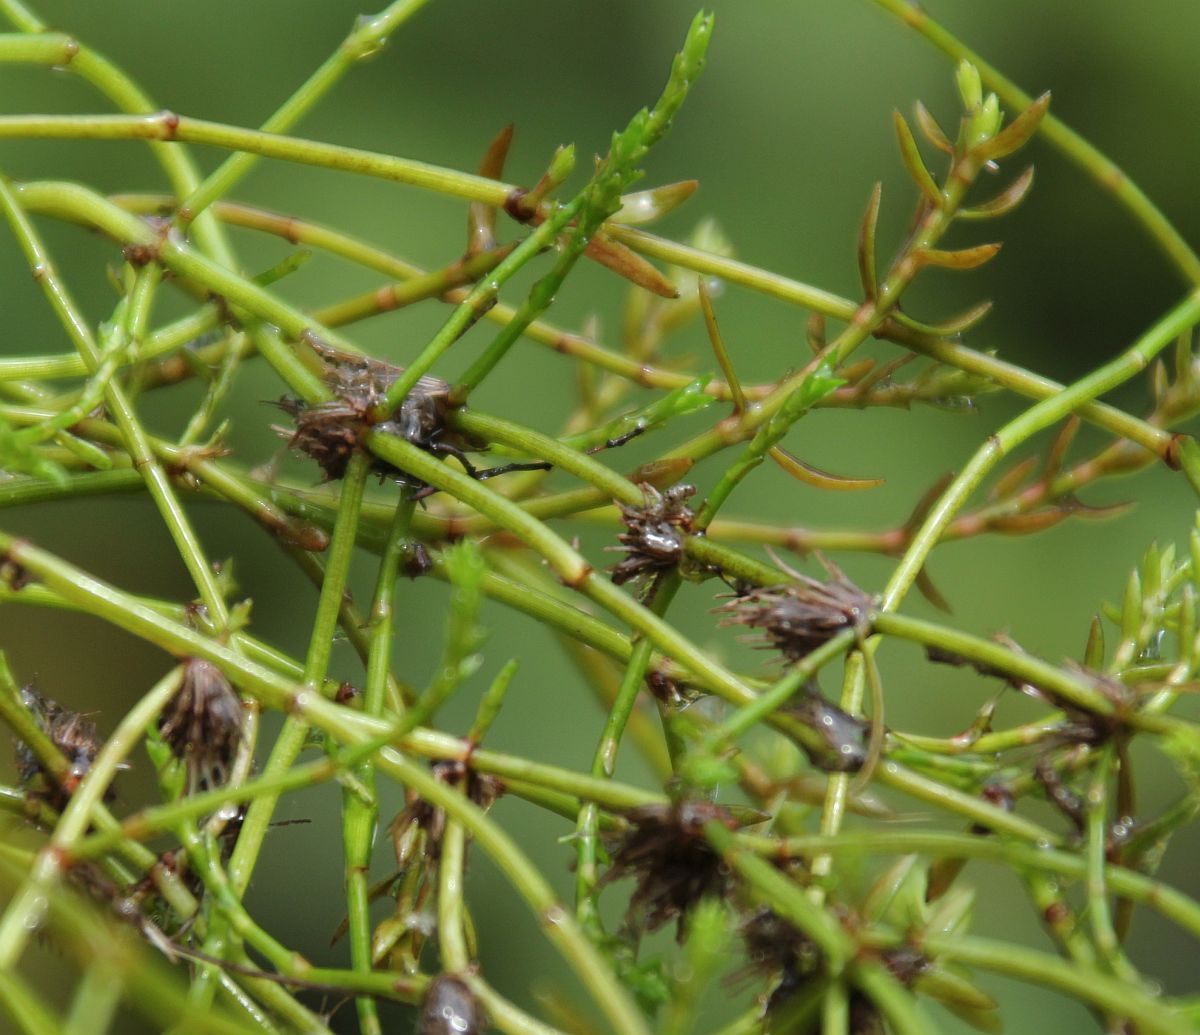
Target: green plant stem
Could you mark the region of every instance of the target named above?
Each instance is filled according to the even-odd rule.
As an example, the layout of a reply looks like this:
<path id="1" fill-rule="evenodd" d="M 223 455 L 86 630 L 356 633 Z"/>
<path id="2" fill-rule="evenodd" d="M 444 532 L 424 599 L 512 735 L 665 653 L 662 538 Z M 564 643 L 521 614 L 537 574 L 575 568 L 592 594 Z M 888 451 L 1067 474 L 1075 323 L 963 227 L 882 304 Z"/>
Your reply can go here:
<path id="1" fill-rule="evenodd" d="M 466 856 L 466 837 L 461 822 L 448 817 L 442 839 L 438 867 L 437 913 L 438 948 L 443 972 L 465 974 L 471 966 L 471 957 L 467 944 L 464 923 L 464 883 Z"/>
<path id="2" fill-rule="evenodd" d="M 1139 1031 L 1161 1035 L 1191 1035 L 1195 1028 L 1185 1017 L 1139 987 L 1116 981 L 1101 970 L 1087 968 L 1046 953 L 1021 947 L 1012 943 L 962 935 L 930 934 L 922 936 L 922 949 L 939 961 L 956 962 L 1049 988 L 1083 1002 L 1093 1004 L 1110 1015 L 1130 1018 Z M 890 937 L 876 936 L 871 939 L 875 944 L 887 946 L 904 945 L 904 935 Z"/>
<path id="3" fill-rule="evenodd" d="M 389 388 L 378 409 L 381 416 L 393 413 L 440 356 L 464 334 L 496 297 L 501 287 L 534 257 L 551 244 L 557 235 L 583 208 L 582 196 L 558 210 L 505 257 L 490 273 L 487 280 L 476 285 L 458 305 L 452 315 L 416 358 L 406 367 L 404 372 Z M 512 325 L 519 327 L 519 318 L 514 318 Z"/>
<path id="4" fill-rule="evenodd" d="M 644 683 L 651 654 L 650 642 L 642 638 L 635 643 L 607 717 L 592 761 L 591 776 L 612 779 L 616 769 L 616 759 L 622 737 Z M 576 877 L 576 915 L 584 931 L 599 928 L 600 920 L 596 901 L 597 873 L 597 844 L 599 833 L 599 810 L 594 802 L 585 804 L 579 811 L 576 824 L 577 848 Z M 681 586 L 677 571 L 671 571 L 655 580 L 650 610 L 662 617 Z"/>
<path id="5" fill-rule="evenodd" d="M 893 610 L 903 598 L 947 525 L 988 472 L 1016 446 L 1075 411 L 1081 403 L 1111 390 L 1146 368 L 1157 354 L 1200 319 L 1200 291 L 1189 295 L 1139 337 L 1137 341 L 1117 357 L 1057 394 L 1035 405 L 991 435 L 940 497 L 912 541 L 884 591 L 882 603 L 883 610 Z"/>
<path id="6" fill-rule="evenodd" d="M 98 52 L 71 37 L 66 49 L 70 52 L 67 60 L 53 62 L 51 67 L 62 67 L 87 81 L 120 109 L 130 114 L 143 115 L 156 111 L 157 107 L 138 85 L 119 68 Z M 185 147 L 180 144 L 150 142 L 150 148 L 177 194 L 184 197 L 195 188 L 201 179 Z M 218 222 L 207 214 L 196 221 L 193 234 L 201 250 L 216 261 L 230 268 L 236 267 L 235 257 Z M 46 33 L 49 27 L 19 0 L 0 0 L 0 13 L 24 34 Z M 0 60 L 10 60 L 9 53 L 20 52 L 22 41 L 18 38 L 6 37 L 0 47 Z"/>
<path id="7" fill-rule="evenodd" d="M 1097 952 L 1106 969 L 1118 980 L 1135 985 L 1140 983 L 1139 975 L 1123 952 L 1113 925 L 1108 899 L 1109 891 L 1106 880 L 1109 827 L 1109 805 L 1108 784 L 1114 777 L 1115 753 L 1111 744 L 1100 749 L 1085 798 L 1086 820 L 1087 914 Z"/>
<path id="8" fill-rule="evenodd" d="M 126 441 L 126 445 L 150 492 L 210 615 L 218 628 L 223 628 L 228 617 L 223 598 L 202 548 L 176 497 L 162 468 L 157 463 L 127 395 L 116 383 L 110 382 L 105 389 L 105 399 Z M 0 177 L 0 204 L 50 302 L 73 341 L 90 372 L 94 373 L 102 361 L 102 352 L 93 337 L 86 321 L 76 307 L 59 277 L 52 260 L 7 182 Z M 123 332 L 136 343 L 143 331 L 149 304 L 158 281 L 156 266 L 147 266 L 138 277 L 129 305 L 130 324 L 122 329 L 114 327 L 113 333 Z"/>
<path id="9" fill-rule="evenodd" d="M 637 1010 L 592 945 L 583 936 L 546 881 L 512 839 L 465 796 L 395 750 L 385 749 L 377 756 L 377 766 L 455 820 L 491 858 L 533 910 L 543 930 L 568 962 L 616 1032 L 643 1035 L 647 1030 Z M 335 729 L 340 740 L 352 742 L 364 736 L 356 727 L 344 721 L 345 709 L 338 709 L 308 691 L 297 694 L 296 710 L 312 715 L 318 713 L 324 717 L 323 728 Z"/>
<path id="10" fill-rule="evenodd" d="M 250 129 L 160 111 L 143 115 L 8 116 L 0 118 L 0 139 L 63 139 L 181 141 L 379 178 L 501 208 L 513 188 L 492 179 L 426 163 L 365 150 Z"/>
<path id="11" fill-rule="evenodd" d="M 641 487 L 588 455 L 534 430 L 497 417 L 468 410 L 455 412 L 451 424 L 465 432 L 543 460 L 586 481 L 611 498 L 636 508 L 644 504 Z M 699 563 L 718 567 L 730 577 L 747 579 L 755 583 L 768 585 L 788 581 L 788 577 L 776 568 L 709 541 L 703 536 L 682 536 L 684 551 Z"/>
<path id="12" fill-rule="evenodd" d="M 1110 159 L 1054 115 L 1047 113 L 1038 130 L 1060 152 L 1078 166 L 1102 188 L 1112 194 L 1143 228 L 1162 252 L 1191 284 L 1200 284 L 1200 259 L 1170 222 L 1137 185 Z M 1027 108 L 1033 99 L 935 21 L 922 9 L 902 0 L 873 0 L 876 4 L 914 29 L 956 63 L 968 61 L 978 69 L 984 83 L 1006 103 L 1018 111 Z"/>
<path id="13" fill-rule="evenodd" d="M 363 492 L 370 465 L 365 454 L 355 454 L 349 465 L 343 485 L 338 517 L 329 549 L 324 582 L 319 600 L 302 679 L 303 685 L 320 692 L 328 665 L 340 606 L 355 542 L 355 534 Z M 231 883 L 239 895 L 245 891 L 279 795 L 267 793 L 255 799 L 248 810 L 229 864 Z M 289 717 L 263 770 L 264 776 L 280 775 L 291 767 L 304 744 L 308 727 L 307 722 Z"/>
<path id="14" fill-rule="evenodd" d="M 1082 881 L 1088 878 L 1089 862 L 1078 853 L 1036 844 L 1026 844 L 1008 838 L 912 829 L 903 831 L 843 831 L 835 835 L 801 835 L 778 839 L 742 834 L 738 835 L 739 842 L 768 857 L 809 857 L 827 854 L 841 856 L 917 853 L 939 858 L 962 858 L 983 860 L 1021 871 L 1044 872 Z M 1182 892 L 1154 878 L 1114 864 L 1105 864 L 1104 880 L 1112 893 L 1153 909 L 1200 940 L 1200 904 Z"/>
<path id="15" fill-rule="evenodd" d="M 372 969 L 371 932 L 369 912 L 369 865 L 378 822 L 378 804 L 375 794 L 374 762 L 368 757 L 354 768 L 354 776 L 371 797 L 369 803 L 346 789 L 343 793 L 343 836 L 345 848 L 345 877 L 351 958 L 354 970 L 366 972 Z M 382 717 L 390 671 L 393 624 L 393 600 L 401 555 L 406 545 L 414 507 L 414 502 L 403 500 L 397 505 L 392 527 L 381 559 L 372 608 L 366 683 L 363 701 L 363 713 L 376 718 Z M 374 1001 L 361 996 L 356 1002 L 362 1035 L 380 1035 L 382 1027 Z"/>
<path id="16" fill-rule="evenodd" d="M 288 130 L 307 114 L 356 62 L 371 55 L 383 47 L 391 33 L 425 4 L 426 0 L 396 0 L 381 12 L 357 19 L 353 30 L 340 45 L 261 127 L 260 132 L 277 134 Z M 200 184 L 179 205 L 179 222 L 184 227 L 231 189 L 249 170 L 259 157 L 254 154 L 241 151 L 228 157 Z"/>

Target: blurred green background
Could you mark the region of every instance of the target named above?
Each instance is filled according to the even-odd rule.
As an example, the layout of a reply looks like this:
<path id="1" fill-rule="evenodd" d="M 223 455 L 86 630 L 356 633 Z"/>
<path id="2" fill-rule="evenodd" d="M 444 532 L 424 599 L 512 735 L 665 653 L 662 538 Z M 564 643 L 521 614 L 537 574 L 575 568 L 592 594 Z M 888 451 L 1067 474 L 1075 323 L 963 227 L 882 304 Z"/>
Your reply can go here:
<path id="1" fill-rule="evenodd" d="M 885 258 L 902 235 L 914 195 L 897 159 L 890 114 L 920 98 L 948 125 L 956 118 L 949 62 L 866 0 L 719 2 L 709 66 L 669 137 L 650 156 L 647 184 L 697 177 L 701 191 L 656 230 L 683 238 L 703 216 L 715 216 L 743 259 L 848 296 L 856 293 L 854 234 L 873 182 L 884 181 L 881 250 Z M 473 170 L 492 135 L 510 121 L 518 130 L 506 177 L 522 184 L 536 179 L 556 145 L 575 142 L 584 168 L 634 110 L 654 98 L 694 10 L 694 0 L 475 1 L 432 0 L 375 60 L 361 64 L 297 131 L 303 135 Z M 1198 5 L 1186 0 L 1153 3 L 932 0 L 928 10 L 1029 91 L 1054 90 L 1053 110 L 1113 156 L 1191 240 L 1200 240 L 1200 211 L 1195 203 Z M 1006 240 L 998 260 L 975 274 L 925 276 L 905 302 L 908 313 L 933 320 L 989 296 L 997 307 L 969 343 L 1067 380 L 1109 358 L 1183 294 L 1181 281 L 1123 213 L 1062 159 L 1035 142 L 1037 178 L 1031 199 L 1003 223 L 972 227 L 956 241 Z M 77 35 L 127 68 L 164 108 L 248 127 L 259 124 L 342 39 L 361 7 L 341 0 L 90 4 L 77 0 L 37 6 L 52 26 Z M 1088 489 L 1089 503 L 1137 499 L 1137 508 L 1116 521 L 1066 524 L 1034 539 L 986 539 L 941 547 L 931 569 L 964 629 L 1005 632 L 1050 659 L 1080 654 L 1089 620 L 1151 541 L 1183 541 L 1195 506 L 1184 480 L 1152 469 L 1131 482 Z M 823 412 L 803 422 L 787 444 L 808 461 L 844 473 L 887 476 L 887 486 L 869 493 L 823 495 L 761 467 L 728 506 L 728 514 L 818 527 L 891 528 L 942 472 L 956 468 L 1017 405 L 993 395 L 974 412 Z M 463 250 L 464 205 L 392 184 L 264 161 L 236 190 L 235 197 L 347 229 L 428 267 L 449 262 Z M 513 653 L 524 663 L 493 736 L 494 746 L 585 769 L 602 717 L 550 636 L 513 615 L 491 607 L 485 668 L 443 716 L 447 728 L 462 730 L 479 689 Z M 67 705 L 94 712 L 103 730 L 163 669 L 162 655 L 89 619 L 11 608 L 0 614 L 0 641 L 18 673 Z M 273 832 L 249 904 L 267 928 L 314 960 L 342 960 L 327 940 L 342 915 L 338 791 L 330 787 L 286 801 L 280 817 L 312 820 Z M 2 523 L 131 590 L 187 599 L 188 580 L 148 501 L 130 497 L 7 511 Z M 259 635 L 302 654 L 316 597 L 273 543 L 240 515 L 198 505 L 193 515 L 213 558 L 232 557 Z M 492 980 L 526 1004 L 531 985 L 553 986 L 563 977 L 523 906 L 478 852 L 470 875 L 483 964 Z M 109 192 L 165 188 L 143 144 L 0 143 L 0 171 L 14 179 L 71 178 Z M 884 651 L 890 725 L 944 735 L 965 727 L 994 687 L 956 671 L 929 672 L 912 650 Z M 744 380 L 773 379 L 805 358 L 804 312 L 734 288 L 717 300 L 722 329 Z M 576 374 L 571 362 L 525 341 L 479 395 L 478 406 L 555 431 L 571 408 Z M 0 350 L 16 354 L 69 349 L 11 239 L 0 234 Z M 73 228 L 42 224 L 67 280 L 91 316 L 101 320 L 114 304 L 104 269 L 120 259 L 113 246 Z M 0 66 L 0 109 L 7 113 L 105 111 L 86 84 L 63 72 Z M 439 656 L 443 585 L 404 584 L 397 649 L 404 676 L 422 685 Z M 247 465 L 269 460 L 279 441 L 268 429 L 281 385 L 261 365 L 245 371 L 232 406 L 232 444 Z M 981 889 L 975 930 L 1048 948 L 1016 881 L 997 870 L 971 867 L 966 878 Z M 625 283 L 591 267 L 569 280 L 549 318 L 574 330 L 595 313 L 607 344 L 618 344 Z M 1140 913 L 1131 942 L 1132 957 L 1172 993 L 1196 992 L 1193 942 Z M 986 977 L 1011 1032 L 1092 1030 L 1080 1006 Z M 364 348 L 401 362 L 414 355 L 447 312 L 432 302 L 348 329 Z M 550 823 L 521 803 L 502 802 L 495 812 L 565 892 L 571 883 L 566 823 Z M 373 285 L 355 268 L 319 257 L 279 287 L 297 304 L 316 307 Z M 686 592 L 674 612 L 692 635 L 746 667 L 765 663 L 712 626 L 710 586 Z M 192 385 L 147 397 L 142 407 L 153 429 L 178 433 L 197 397 Z M 1183 835 L 1167 859 L 1162 876 L 1196 894 L 1196 836 Z M 239 233 L 235 241 L 248 270 L 266 268 L 285 254 L 281 243 Z M 670 356 L 712 366 L 702 328 L 692 324 L 669 345 Z M 876 557 L 836 558 L 866 588 L 881 586 L 892 563 Z M 1151 807 L 1176 790 L 1169 773 L 1147 773 L 1139 790 Z M 438 372 L 456 372 L 492 333 L 481 324 Z M 1139 382 L 1117 400 L 1140 411 L 1149 399 Z M 336 673 L 357 680 L 355 660 L 339 646 Z M 354 585 L 365 596 L 372 566 L 363 558 Z M 718 469 L 712 462 L 694 472 L 703 489 Z M 196 149 L 205 170 L 224 156 Z M 631 752 L 621 775 L 642 779 Z M 1085 431 L 1078 449 L 1103 441 Z"/>

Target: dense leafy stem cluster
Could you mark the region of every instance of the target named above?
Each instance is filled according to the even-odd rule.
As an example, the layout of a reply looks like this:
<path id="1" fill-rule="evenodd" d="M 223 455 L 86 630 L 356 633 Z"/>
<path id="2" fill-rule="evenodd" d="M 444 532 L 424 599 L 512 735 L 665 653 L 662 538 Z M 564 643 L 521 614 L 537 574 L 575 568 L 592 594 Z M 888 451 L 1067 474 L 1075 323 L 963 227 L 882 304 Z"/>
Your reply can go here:
<path id="1" fill-rule="evenodd" d="M 935 1031 L 930 999 L 987 1032 L 1004 1023 L 984 972 L 1043 985 L 1081 1000 L 1108 1031 L 1184 1032 L 1200 1017 L 1195 1002 L 1155 995 L 1125 945 L 1134 912 L 1151 909 L 1200 938 L 1200 903 L 1152 877 L 1172 835 L 1200 812 L 1200 727 L 1175 709 L 1200 667 L 1200 529 L 1184 551 L 1152 547 L 1075 662 L 1048 663 L 1011 641 L 904 614 L 911 588 L 942 605 L 925 563 L 939 542 L 986 533 L 1028 534 L 1094 511 L 1078 495 L 1090 483 L 1161 461 L 1200 487 L 1200 449 L 1179 427 L 1200 408 L 1192 329 L 1200 320 L 1200 294 L 1190 294 L 1108 364 L 1066 387 L 966 344 L 989 305 L 934 324 L 911 318 L 898 303 L 924 269 L 975 270 L 998 252 L 995 242 L 946 248 L 950 228 L 1005 216 L 1032 188 L 1032 168 L 990 198 L 975 197 L 981 171 L 1000 171 L 1039 130 L 1112 190 L 1190 280 L 1200 284 L 1200 262 L 1144 196 L 1078 137 L 906 2 L 877 0 L 957 59 L 958 128 L 948 133 L 923 105 L 894 121 L 901 157 L 917 194 L 910 229 L 886 267 L 877 258 L 878 187 L 857 232 L 861 298 L 847 300 L 737 261 L 712 221 L 680 244 L 641 228 L 689 199 L 694 182 L 630 191 L 704 66 L 714 18 L 696 16 L 658 102 L 635 115 L 573 195 L 574 150 L 561 148 L 531 188 L 502 181 L 512 130 L 496 136 L 477 175 L 287 135 L 302 114 L 422 5 L 402 0 L 358 24 L 332 57 L 257 132 L 157 110 L 125 74 L 77 39 L 50 31 L 18 0 L 0 0 L 0 61 L 68 68 L 98 88 L 119 114 L 0 117 L 0 138 L 151 140 L 173 193 L 105 195 L 85 185 L 0 178 L 0 211 L 74 351 L 0 360 L 0 508 L 140 490 L 155 506 L 196 588 L 192 600 L 149 600 L 0 530 L 0 605 L 82 610 L 161 649 L 175 661 L 125 716 L 74 714 L 18 679 L 0 653 L 0 714 L 17 739 L 16 785 L 0 788 L 0 807 L 38 834 L 34 847 L 0 844 L 0 1010 L 25 1033 L 61 1030 L 20 968 L 33 934 L 44 927 L 78 965 L 71 1030 L 106 1031 L 122 1000 L 155 1022 L 219 1032 L 329 1031 L 325 1003 L 353 997 L 363 1035 L 383 1032 L 382 1001 L 413 1004 L 419 1032 L 708 1032 L 701 998 L 718 974 L 744 993 L 743 1010 L 722 1033 Z M 747 475 L 768 460 L 814 490 L 868 490 L 878 482 L 819 471 L 783 446 L 794 425 L 832 407 L 961 407 L 1000 389 L 1032 403 L 983 442 L 960 472 L 927 488 L 904 525 L 887 531 L 783 527 L 721 516 Z M 226 199 L 258 158 L 281 158 L 410 184 L 469 203 L 463 258 L 429 272 L 353 235 Z M 242 902 L 282 796 L 327 781 L 341 786 L 344 881 L 345 919 L 335 936 L 344 964 L 318 968 L 263 927 Z M 517 656 L 497 669 L 478 617 L 486 598 L 554 631 L 607 712 L 587 771 L 489 750 L 487 734 L 510 693 L 523 693 Z M 195 498 L 217 499 L 252 516 L 320 590 L 306 656 L 293 659 L 260 638 L 227 570 L 213 563 L 188 514 Z M 489 982 L 462 879 L 472 853 L 484 853 L 536 915 L 591 1005 L 548 999 L 543 1020 Z M 742 384 L 718 324 L 713 288 L 719 283 L 781 297 L 809 310 L 810 358 L 769 384 Z M 575 358 L 585 371 L 577 409 L 558 433 L 474 409 L 467 400 L 522 338 Z M 886 637 L 916 643 L 986 702 L 968 731 L 947 739 L 887 725 L 888 675 L 875 653 Z M 307 257 L 247 276 L 228 242 L 234 225 L 347 259 L 389 282 L 320 308 L 297 309 L 271 287 Z M 230 453 L 220 421 L 242 367 L 252 362 L 277 374 L 286 447 L 316 463 L 319 487 Z M 999 862 L 1024 882 L 1058 954 L 968 934 L 974 894 L 959 877 L 968 859 Z M 74 222 L 113 241 L 119 301 L 98 325 L 81 315 L 33 217 Z M 629 331 L 621 349 L 546 321 L 557 291 L 585 257 L 630 282 Z M 448 583 L 443 657 L 425 685 L 393 650 L 394 623 L 407 604 L 401 575 Z M 500 795 L 516 796 L 575 826 L 558 855 L 574 872 L 575 902 L 566 904 L 490 809 Z M 363 353 L 346 327 L 387 310 L 448 303 L 444 324 L 404 367 Z M 710 602 L 714 638 L 746 626 L 774 660 L 757 673 L 732 670 L 670 623 L 673 600 L 689 593 Z M 138 416 L 142 395 L 189 378 L 207 389 L 180 431 L 156 436 Z M 1172 761 L 1177 797 L 1160 811 L 1142 811 L 1133 777 L 1135 740 Z M 661 362 L 663 341 L 689 321 L 703 322 L 714 354 L 697 374 Z M 151 761 L 162 799 L 136 811 L 122 806 L 113 781 L 139 751 Z M 898 559 L 886 585 L 860 589 L 827 557 L 862 549 Z M 707 425 L 626 474 L 620 447 L 637 436 L 664 437 L 703 410 Z M 480 320 L 499 329 L 458 380 L 440 380 L 441 358 Z M 1096 400 L 1150 365 L 1154 405 L 1142 418 Z M 466 733 L 439 725 L 443 707 L 479 671 L 491 676 Z M 345 591 L 355 552 L 377 557 L 376 588 L 364 610 Z M 648 789 L 614 779 L 617 753 L 626 742 L 661 780 Z M 602 522 L 618 560 L 583 553 L 566 522 Z M 339 627 L 363 661 L 354 686 L 329 670 Z M 1038 720 L 1005 727 L 1003 688 L 1043 704 Z M 189 141 L 226 148 L 231 156 L 202 180 L 185 149 Z M 823 552 L 820 578 L 791 570 L 770 548 Z M 190 311 L 156 326 L 155 299 L 177 289 Z M 1094 456 L 1071 453 L 1082 421 L 1109 436 Z M 379 814 L 382 783 L 403 786 L 407 806 L 394 818 Z M 861 856 L 883 856 L 864 890 L 843 874 Z M 1011 463 L 1012 450 L 1057 425 L 1042 455 Z M 515 306 L 500 295 L 527 267 L 541 273 Z M 258 743 L 263 710 L 287 716 L 274 744 Z M 669 924 L 679 943 L 656 958 L 643 940 Z M 896 347 L 888 362 L 854 357 L 871 337 Z M 905 803 L 948 822 L 898 824 Z M 600 897 L 626 899 L 621 922 L 605 919 Z M 382 882 L 367 878 L 382 853 L 395 858 Z M 653 390 L 649 404 L 630 407 L 632 386 Z M 841 672 L 836 702 L 817 682 Z"/>

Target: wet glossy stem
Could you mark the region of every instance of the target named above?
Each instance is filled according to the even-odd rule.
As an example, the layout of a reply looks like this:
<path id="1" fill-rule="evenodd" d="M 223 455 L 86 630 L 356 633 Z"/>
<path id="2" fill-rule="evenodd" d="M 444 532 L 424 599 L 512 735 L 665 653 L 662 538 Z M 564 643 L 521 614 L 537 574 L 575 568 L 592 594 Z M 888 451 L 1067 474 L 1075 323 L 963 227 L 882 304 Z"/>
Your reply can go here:
<path id="1" fill-rule="evenodd" d="M 401 24 L 424 5 L 427 0 L 397 0 L 379 14 L 357 18 L 353 31 L 322 64 L 261 126 L 261 131 L 267 133 L 286 132 L 311 110 L 357 61 L 376 52 L 385 45 L 390 34 Z M 258 160 L 258 155 L 241 151 L 228 157 L 183 200 L 179 207 L 178 222 L 185 227 L 219 198 L 227 194 Z"/>
<path id="2" fill-rule="evenodd" d="M 438 948 L 443 972 L 465 974 L 471 962 L 465 934 L 464 919 L 463 881 L 465 872 L 466 838 L 462 824 L 458 820 L 447 818 L 438 864 L 437 919 Z"/>
<path id="3" fill-rule="evenodd" d="M 369 881 L 370 859 L 378 822 L 378 803 L 375 797 L 375 765 L 368 756 L 353 769 L 360 785 L 372 799 L 368 802 L 348 788 L 343 790 L 343 833 L 345 848 L 345 876 L 352 969 L 366 973 L 372 969 Z M 383 713 L 390 670 L 393 624 L 393 601 L 401 554 L 405 547 L 415 504 L 409 500 L 401 500 L 397 506 L 391 530 L 381 558 L 371 614 L 366 684 L 363 702 L 363 714 L 379 718 Z M 382 1029 L 375 1002 L 368 997 L 360 997 L 356 1003 L 362 1035 L 379 1035 Z M 439 941 L 445 936 L 439 927 Z"/>
<path id="4" fill-rule="evenodd" d="M 1051 144 L 1088 174 L 1103 189 L 1111 193 L 1134 217 L 1168 258 L 1191 283 L 1200 284 L 1200 259 L 1170 222 L 1137 185 L 1111 160 L 1080 135 L 1052 114 L 1046 114 L 1038 130 Z M 966 60 L 978 69 L 984 83 L 1014 110 L 1025 110 L 1034 99 L 958 40 L 917 6 L 904 0 L 874 0 L 877 4 L 910 26 L 957 63 Z"/>
<path id="5" fill-rule="evenodd" d="M 621 740 L 644 683 L 652 652 L 652 645 L 645 638 L 636 640 L 608 714 L 592 761 L 591 776 L 611 779 L 615 772 L 617 755 Z M 584 930 L 599 928 L 600 920 L 596 901 L 597 865 L 597 841 L 599 834 L 599 810 L 595 803 L 585 803 L 580 811 L 577 820 L 576 916 Z M 656 579 L 653 584 L 651 610 L 660 617 L 664 615 L 682 583 L 677 572 L 672 570 Z"/>
<path id="6" fill-rule="evenodd" d="M 343 484 L 341 500 L 329 550 L 325 573 L 302 679 L 305 686 L 318 692 L 323 684 L 330 657 L 340 607 L 353 551 L 362 498 L 371 461 L 365 454 L 357 453 L 351 458 Z M 239 895 L 244 894 L 279 797 L 279 793 L 266 793 L 255 799 L 248 810 L 229 862 L 230 882 Z M 300 719 L 289 717 L 262 772 L 265 777 L 278 776 L 290 769 L 304 745 L 309 724 Z"/>
<path id="7" fill-rule="evenodd" d="M 0 922 L 0 971 L 8 971 L 15 967 L 29 938 L 37 929 L 46 910 L 48 897 L 64 871 L 64 863 L 72 845 L 86 833 L 94 809 L 99 806 L 120 765 L 139 743 L 147 727 L 180 687 L 183 669 L 176 667 L 147 692 L 127 714 L 101 749 L 91 767 L 65 808 L 48 845 L 39 852 L 27 880 L 14 897 Z"/>

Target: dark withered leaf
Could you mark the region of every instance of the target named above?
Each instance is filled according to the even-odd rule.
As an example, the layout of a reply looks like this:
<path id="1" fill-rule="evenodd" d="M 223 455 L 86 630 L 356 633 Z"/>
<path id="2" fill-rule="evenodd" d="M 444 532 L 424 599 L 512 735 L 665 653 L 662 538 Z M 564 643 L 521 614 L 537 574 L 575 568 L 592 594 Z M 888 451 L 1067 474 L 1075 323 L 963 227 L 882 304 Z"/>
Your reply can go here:
<path id="1" fill-rule="evenodd" d="M 665 805 L 652 805 L 636 808 L 625 814 L 631 825 L 620 842 L 611 846 L 612 866 L 599 882 L 603 886 L 631 875 L 637 882 L 626 913 L 626 924 L 635 934 L 657 930 L 672 920 L 677 922 L 677 939 L 683 940 L 685 915 L 704 897 L 726 897 L 732 888 L 732 874 L 705 837 L 704 826 L 711 821 L 718 821 L 732 828 L 736 823 L 725 809 L 708 801 L 684 801 Z"/>
<path id="2" fill-rule="evenodd" d="M 102 745 L 95 724 L 82 714 L 62 707 L 55 701 L 42 695 L 31 685 L 20 690 L 21 702 L 32 714 L 38 725 L 65 757 L 70 765 L 69 778 L 71 784 L 76 784 L 87 775 Z M 56 809 L 62 809 L 70 795 L 70 787 L 62 786 L 45 772 L 31 747 L 18 739 L 15 743 L 15 766 L 20 784 L 43 797 Z M 114 793 L 111 787 L 106 791 L 105 800 L 111 800 Z"/>
<path id="3" fill-rule="evenodd" d="M 764 631 L 767 645 L 779 650 L 790 661 L 798 661 L 845 629 L 853 628 L 866 633 L 875 601 L 853 584 L 833 563 L 822 560 L 831 577 L 826 583 L 800 574 L 796 583 L 746 589 L 716 610 L 726 615 L 721 625 L 743 625 Z"/>
<path id="4" fill-rule="evenodd" d="M 185 664 L 185 673 L 180 688 L 159 717 L 159 732 L 175 757 L 187 766 L 189 791 L 219 786 L 225 782 L 241 737 L 243 707 L 240 699 L 227 679 L 215 665 L 203 659 L 191 658 Z"/>
<path id="5" fill-rule="evenodd" d="M 681 484 L 662 492 L 649 483 L 641 483 L 644 505 L 639 507 L 618 503 L 625 529 L 618 537 L 620 545 L 608 549 L 623 552 L 627 555 L 611 569 L 613 582 L 619 585 L 644 576 L 650 576 L 674 567 L 683 556 L 683 537 L 689 532 L 694 515 L 685 502 L 696 492 L 693 485 Z"/>

